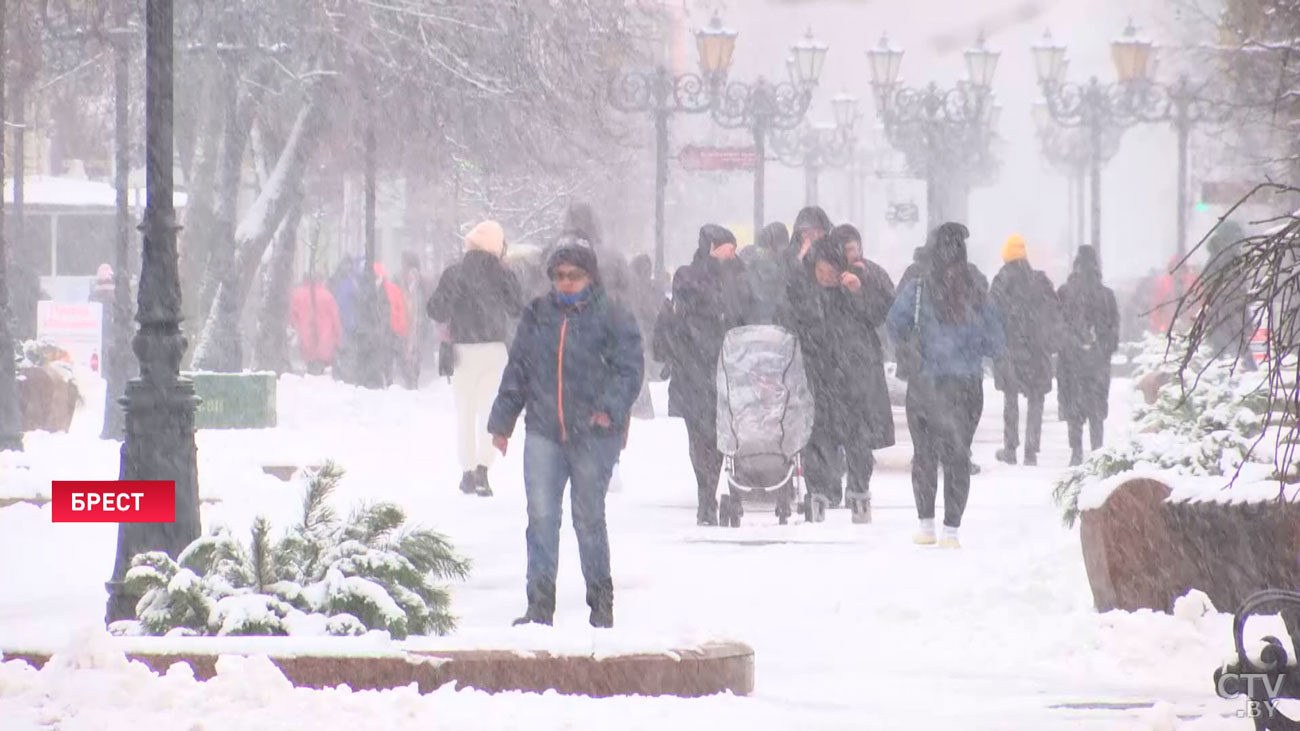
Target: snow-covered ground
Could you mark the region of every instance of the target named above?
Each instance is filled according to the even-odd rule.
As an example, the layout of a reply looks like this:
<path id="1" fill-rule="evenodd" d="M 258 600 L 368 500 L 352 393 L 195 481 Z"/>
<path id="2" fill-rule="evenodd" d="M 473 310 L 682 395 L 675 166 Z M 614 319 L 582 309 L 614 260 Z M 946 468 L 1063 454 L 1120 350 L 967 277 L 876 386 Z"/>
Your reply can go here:
<path id="1" fill-rule="evenodd" d="M 618 627 L 604 636 L 589 628 L 573 533 L 564 526 L 556 628 L 509 628 L 524 606 L 524 512 L 520 437 L 493 473 L 495 498 L 464 496 L 458 490 L 450 391 L 443 381 L 417 391 L 365 392 L 322 378 L 285 377 L 279 384 L 280 427 L 270 430 L 202 431 L 198 438 L 204 526 L 223 521 L 242 535 L 259 513 L 272 519 L 277 533 L 298 516 L 301 488 L 262 473 L 262 465 L 311 464 L 330 456 L 348 470 L 336 507 L 345 510 L 359 500 L 393 499 L 406 507 L 411 520 L 447 533 L 474 563 L 471 579 L 453 591 L 462 634 L 445 642 L 511 646 L 552 643 L 560 648 L 692 642 L 711 637 L 741 639 L 756 648 L 756 690 L 747 698 L 597 700 L 548 694 L 489 694 L 447 688 L 423 697 L 409 689 L 383 692 L 293 689 L 265 660 L 230 657 L 212 682 L 198 684 L 182 666 L 159 678 L 107 648 L 85 629 L 101 622 L 117 532 L 113 525 L 51 524 L 49 508 L 20 503 L 0 509 L 0 646 L 70 647 L 66 660 L 39 673 L 16 661 L 0 664 L 0 728 L 89 729 L 621 728 L 892 729 L 1249 728 L 1231 715 L 1244 704 L 1215 698 L 1210 674 L 1231 649 L 1229 614 L 1094 612 L 1076 529 L 1064 528 L 1049 493 L 1069 454 L 1051 395 L 1039 468 L 1009 467 L 993 461 L 1001 430 L 1001 395 L 989 388 L 975 452 L 984 472 L 975 477 L 959 551 L 915 547 L 906 427 L 898 412 L 900 446 L 878 453 L 872 525 L 853 525 L 847 511 L 833 511 L 824 524 L 777 526 L 774 516 L 752 508 L 739 530 L 694 526 L 694 488 L 682 423 L 669 419 L 635 422 L 609 505 Z M 97 440 L 103 387 L 94 383 L 69 435 L 29 434 L 26 454 L 2 456 L 0 498 L 47 494 L 52 478 L 116 479 L 119 445 Z M 1109 437 L 1123 435 L 1132 397 L 1127 383 L 1116 382 Z"/>

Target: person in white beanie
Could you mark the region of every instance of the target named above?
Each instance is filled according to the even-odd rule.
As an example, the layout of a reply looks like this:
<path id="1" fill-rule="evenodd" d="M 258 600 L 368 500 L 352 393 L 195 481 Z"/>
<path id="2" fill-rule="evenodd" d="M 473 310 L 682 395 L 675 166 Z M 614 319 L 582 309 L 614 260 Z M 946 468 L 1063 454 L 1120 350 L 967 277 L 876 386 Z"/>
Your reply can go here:
<path id="1" fill-rule="evenodd" d="M 446 325 L 453 345 L 452 381 L 458 420 L 458 454 L 462 475 L 460 486 L 462 492 L 486 497 L 493 495 L 487 475 L 494 458 L 494 450 L 487 429 L 487 419 L 508 360 L 507 339 L 508 321 L 521 315 L 523 305 L 519 282 L 503 263 L 506 247 L 504 229 L 495 221 L 487 220 L 477 225 L 465 236 L 466 250 L 463 258 L 444 272 L 427 307 L 429 318 Z"/>

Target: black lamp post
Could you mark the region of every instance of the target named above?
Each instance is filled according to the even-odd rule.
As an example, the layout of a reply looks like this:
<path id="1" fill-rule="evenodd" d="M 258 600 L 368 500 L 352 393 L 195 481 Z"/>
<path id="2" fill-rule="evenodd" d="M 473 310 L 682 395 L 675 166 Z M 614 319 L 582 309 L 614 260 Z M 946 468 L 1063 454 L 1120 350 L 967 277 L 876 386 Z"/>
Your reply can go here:
<path id="1" fill-rule="evenodd" d="M 616 81 L 610 93 L 610 104 L 622 112 L 649 112 L 654 120 L 656 165 L 655 182 L 655 278 L 661 282 L 666 278 L 665 259 L 665 194 L 668 178 L 669 119 L 674 113 L 705 113 L 711 108 L 729 69 L 738 33 L 724 28 L 719 17 L 714 15 L 708 28 L 695 32 L 700 73 L 673 74 L 662 65 L 648 71 L 630 70 L 623 73 Z"/>
<path id="2" fill-rule="evenodd" d="M 1040 146 L 1040 152 L 1050 165 L 1067 178 L 1068 186 L 1068 209 L 1070 213 L 1072 248 L 1076 249 L 1085 242 L 1084 224 L 1085 184 L 1091 161 L 1091 142 L 1087 129 L 1062 127 L 1054 122 L 1045 102 L 1039 102 L 1034 104 L 1034 114 Z M 1108 161 L 1117 153 L 1122 130 L 1113 127 L 1104 129 L 1101 142 L 1100 159 L 1103 164 Z"/>
<path id="3" fill-rule="evenodd" d="M 201 534 L 194 422 L 196 399 L 192 382 L 179 376 L 179 366 L 187 343 L 180 330 L 181 302 L 176 237 L 178 227 L 173 206 L 173 9 L 171 0 L 146 0 L 146 139 L 147 201 L 142 228 L 144 239 L 136 321 L 140 324 L 132 345 L 140 366 L 140 377 L 128 382 L 125 399 L 125 438 L 121 451 L 120 479 L 175 481 L 175 521 L 171 523 L 120 523 L 113 578 L 106 584 L 109 594 L 106 619 L 110 622 L 135 617 L 135 597 L 128 596 L 123 581 L 134 555 L 155 549 L 175 557 Z"/>
<path id="4" fill-rule="evenodd" d="M 821 73 L 828 47 L 816 41 L 810 29 L 803 39 L 792 47 L 791 81 L 773 83 L 761 77 L 752 83 L 732 82 L 728 84 L 713 108 L 713 121 L 724 128 L 749 130 L 754 140 L 756 159 L 754 186 L 754 231 L 756 236 L 764 224 L 765 173 L 767 136 L 775 131 L 794 129 L 803 121 Z"/>
<path id="5" fill-rule="evenodd" d="M 857 98 L 842 92 L 831 100 L 835 118 L 835 124 L 805 124 L 797 130 L 775 132 L 771 135 L 773 148 L 780 162 L 790 167 L 803 167 L 805 174 L 805 205 L 810 206 L 818 205 L 819 174 L 821 170 L 829 168 L 844 168 L 851 165 L 857 140 L 854 127 L 858 119 Z"/>
<path id="6" fill-rule="evenodd" d="M 998 168 L 991 149 L 1000 108 L 994 101 L 991 85 L 1000 53 L 986 48 L 982 33 L 975 46 L 964 53 L 968 78 L 951 89 L 941 89 L 934 82 L 923 88 L 911 88 L 901 85 L 899 76 L 903 51 L 890 46 L 887 37 L 883 37 L 877 47 L 867 51 L 878 115 L 890 144 L 905 154 L 911 172 L 924 178 L 927 186 L 927 219 L 931 227 L 947 220 L 965 221 L 966 217 L 966 197 L 972 183 L 992 180 Z"/>
<path id="7" fill-rule="evenodd" d="M 1117 73 L 1118 83 L 1102 84 L 1094 75 L 1086 85 L 1066 83 L 1065 78 L 1067 64 L 1065 46 L 1053 42 L 1049 31 L 1033 49 L 1036 71 L 1050 117 L 1056 125 L 1082 130 L 1087 143 L 1091 230 L 1090 242 L 1101 258 L 1101 240 L 1100 169 L 1106 158 L 1107 138 L 1113 138 L 1115 146 L 1125 129 L 1138 121 L 1133 104 L 1134 85 L 1147 75 L 1152 53 L 1151 43 L 1137 38 L 1135 28 L 1130 24 L 1123 37 L 1112 41 L 1112 57 Z"/>

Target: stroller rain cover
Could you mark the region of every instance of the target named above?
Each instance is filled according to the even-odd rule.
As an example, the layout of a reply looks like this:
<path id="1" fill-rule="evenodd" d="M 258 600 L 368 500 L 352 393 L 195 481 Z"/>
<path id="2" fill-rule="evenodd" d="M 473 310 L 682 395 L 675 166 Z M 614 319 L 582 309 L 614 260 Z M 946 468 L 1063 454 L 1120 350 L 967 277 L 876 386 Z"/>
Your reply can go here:
<path id="1" fill-rule="evenodd" d="M 719 359 L 717 373 L 717 447 L 724 455 L 741 456 L 778 453 L 790 459 L 807 444 L 811 436 L 814 414 L 813 400 L 807 381 L 798 337 L 774 324 L 737 327 L 727 332 Z"/>

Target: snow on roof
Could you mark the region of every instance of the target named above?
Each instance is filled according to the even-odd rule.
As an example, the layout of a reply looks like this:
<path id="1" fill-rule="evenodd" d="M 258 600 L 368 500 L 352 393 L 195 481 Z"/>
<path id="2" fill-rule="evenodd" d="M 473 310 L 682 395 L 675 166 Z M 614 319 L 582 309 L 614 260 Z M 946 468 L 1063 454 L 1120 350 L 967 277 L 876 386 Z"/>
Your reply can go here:
<path id="1" fill-rule="evenodd" d="M 24 178 L 24 202 L 28 205 L 66 207 L 72 208 L 99 207 L 111 208 L 115 206 L 116 196 L 114 187 L 107 183 L 85 179 L 47 176 L 29 176 Z M 12 179 L 4 180 L 4 203 L 11 206 L 14 202 Z M 187 195 L 182 192 L 176 192 L 173 199 L 175 208 L 183 208 L 187 202 Z M 143 192 L 132 190 L 130 197 L 131 203 L 143 202 Z"/>

